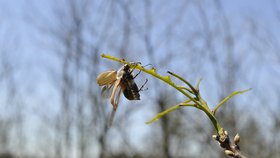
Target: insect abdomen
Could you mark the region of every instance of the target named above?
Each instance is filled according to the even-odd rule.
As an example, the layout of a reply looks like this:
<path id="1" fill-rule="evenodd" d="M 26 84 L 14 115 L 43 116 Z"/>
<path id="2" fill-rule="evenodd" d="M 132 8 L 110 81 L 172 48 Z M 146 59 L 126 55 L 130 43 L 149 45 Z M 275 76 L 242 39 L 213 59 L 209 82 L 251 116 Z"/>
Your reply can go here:
<path id="1" fill-rule="evenodd" d="M 132 77 L 133 76 L 127 76 L 123 78 L 121 84 L 122 82 L 123 92 L 124 96 L 129 100 L 140 100 L 140 96 L 138 87 L 137 86 Z"/>
<path id="2" fill-rule="evenodd" d="M 128 87 L 124 88 L 123 93 L 125 97 L 129 100 L 140 100 L 140 96 L 138 88 L 136 84 L 135 83 L 130 86 L 132 87 Z"/>

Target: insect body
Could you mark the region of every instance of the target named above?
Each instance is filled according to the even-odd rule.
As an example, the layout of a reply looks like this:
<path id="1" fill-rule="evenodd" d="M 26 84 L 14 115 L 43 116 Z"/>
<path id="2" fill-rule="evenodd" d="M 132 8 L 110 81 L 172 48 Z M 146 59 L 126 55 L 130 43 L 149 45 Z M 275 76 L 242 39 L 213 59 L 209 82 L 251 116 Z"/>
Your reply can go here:
<path id="1" fill-rule="evenodd" d="M 113 110 L 111 116 L 111 120 L 112 120 L 118 105 L 121 92 L 123 92 L 124 96 L 129 100 L 140 100 L 140 96 L 139 91 L 141 91 L 144 85 L 146 84 L 147 80 L 146 81 L 143 86 L 139 89 L 137 85 L 134 81 L 134 79 L 140 72 L 134 76 L 133 75 L 132 73 L 134 69 L 131 69 L 129 65 L 125 64 L 125 65 L 121 67 L 118 71 L 107 71 L 100 74 L 97 78 L 97 82 L 99 86 L 103 86 L 102 91 L 102 96 L 105 97 L 110 97 L 110 100 L 113 107 Z"/>
<path id="2" fill-rule="evenodd" d="M 97 78 L 97 82 L 100 86 L 104 86 L 102 89 L 102 95 L 106 97 L 108 97 L 108 95 L 106 96 L 106 93 L 110 92 L 111 89 L 113 89 L 112 93 L 110 97 L 113 108 L 117 108 L 118 103 L 119 101 L 120 93 L 123 92 L 124 96 L 129 100 L 140 100 L 140 96 L 138 87 L 134 81 L 134 79 L 138 74 L 135 76 L 132 75 L 133 69 L 131 69 L 127 64 L 123 66 L 117 71 L 107 71 L 100 74 Z"/>
<path id="3" fill-rule="evenodd" d="M 137 75 L 134 77 L 133 78 L 132 71 L 128 65 L 124 65 L 118 72 L 118 73 L 120 76 L 120 85 L 124 95 L 128 100 L 140 100 L 140 96 L 138 87 L 134 81 L 134 79 Z"/>

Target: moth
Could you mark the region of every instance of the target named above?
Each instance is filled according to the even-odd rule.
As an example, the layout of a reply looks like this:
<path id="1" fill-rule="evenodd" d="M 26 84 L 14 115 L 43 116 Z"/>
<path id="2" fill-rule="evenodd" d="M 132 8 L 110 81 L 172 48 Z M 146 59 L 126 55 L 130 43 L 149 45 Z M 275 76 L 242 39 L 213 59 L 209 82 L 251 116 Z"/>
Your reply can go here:
<path id="1" fill-rule="evenodd" d="M 97 83 L 99 86 L 103 86 L 102 89 L 101 93 L 103 97 L 108 98 L 106 97 L 110 97 L 110 101 L 113 107 L 113 110 L 111 116 L 110 122 L 111 122 L 114 116 L 116 110 L 118 106 L 119 100 L 121 93 L 129 100 L 140 100 L 140 95 L 139 93 L 147 82 L 147 78 L 146 81 L 140 88 L 140 90 L 134 80 L 139 74 L 140 72 L 134 76 L 133 75 L 132 73 L 136 67 L 132 68 L 127 64 L 124 64 L 120 69 L 116 71 L 114 70 L 106 71 L 97 76 Z"/>

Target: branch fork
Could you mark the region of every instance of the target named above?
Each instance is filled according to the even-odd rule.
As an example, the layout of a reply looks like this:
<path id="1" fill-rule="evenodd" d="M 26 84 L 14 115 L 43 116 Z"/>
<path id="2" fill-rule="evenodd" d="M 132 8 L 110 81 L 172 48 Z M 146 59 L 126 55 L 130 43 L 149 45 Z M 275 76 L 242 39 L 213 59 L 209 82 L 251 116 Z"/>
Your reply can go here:
<path id="1" fill-rule="evenodd" d="M 226 155 L 230 156 L 228 157 L 239 158 L 246 158 L 246 156 L 245 156 L 241 153 L 240 148 L 238 144 L 240 142 L 240 138 L 239 134 L 236 134 L 234 138 L 233 143 L 231 141 L 227 131 L 226 131 L 222 128 L 218 133 L 218 135 L 214 135 L 212 136 L 214 140 L 218 141 L 221 148 L 223 148 Z"/>

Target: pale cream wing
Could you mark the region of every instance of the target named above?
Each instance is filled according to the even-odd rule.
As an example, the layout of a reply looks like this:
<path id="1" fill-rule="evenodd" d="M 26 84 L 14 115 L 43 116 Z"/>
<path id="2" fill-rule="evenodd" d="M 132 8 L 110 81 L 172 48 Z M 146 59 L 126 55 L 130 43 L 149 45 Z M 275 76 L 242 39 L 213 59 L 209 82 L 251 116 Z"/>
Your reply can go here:
<path id="1" fill-rule="evenodd" d="M 107 85 L 112 84 L 115 80 L 116 82 L 117 71 L 114 71 L 110 70 L 112 71 L 107 71 L 102 73 L 98 75 L 97 80 L 96 78 L 98 85 L 99 83 L 99 86 Z"/>

